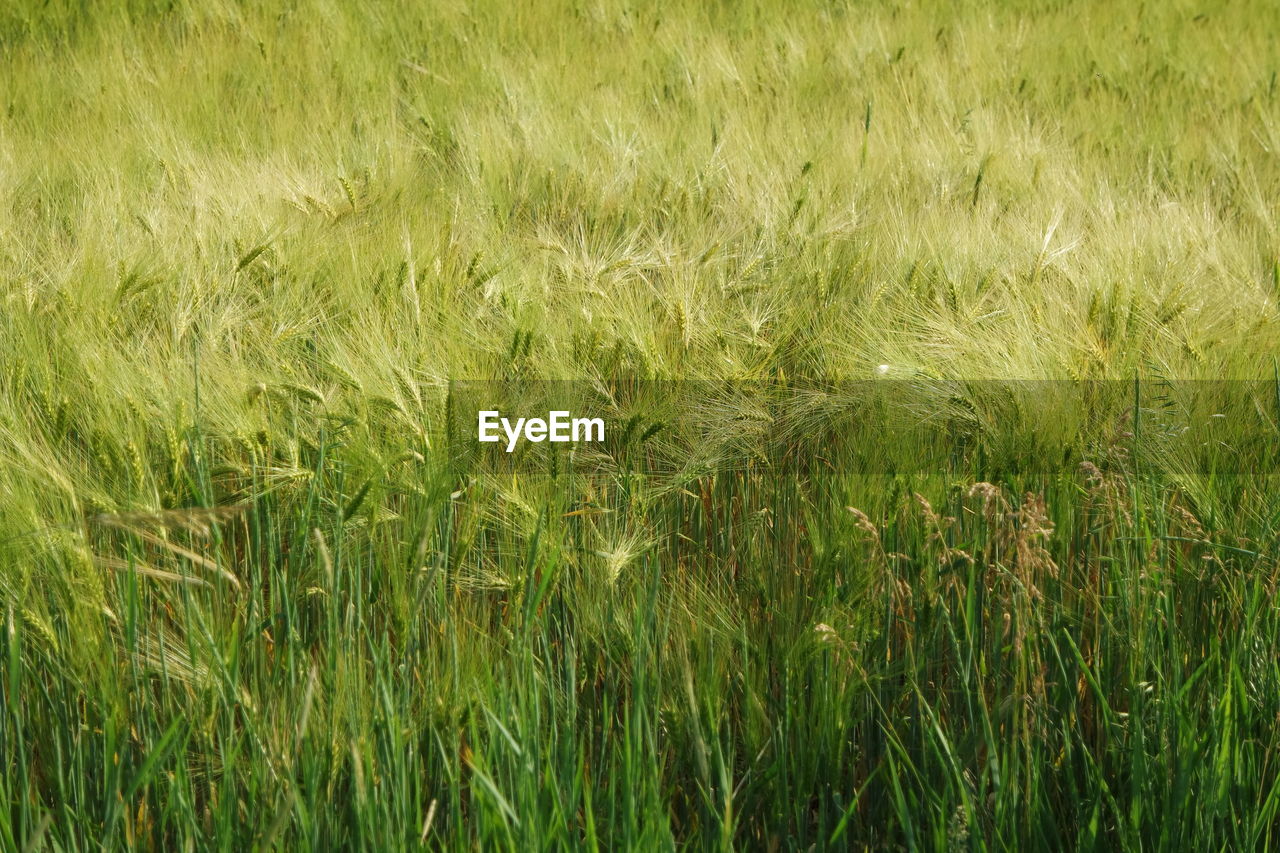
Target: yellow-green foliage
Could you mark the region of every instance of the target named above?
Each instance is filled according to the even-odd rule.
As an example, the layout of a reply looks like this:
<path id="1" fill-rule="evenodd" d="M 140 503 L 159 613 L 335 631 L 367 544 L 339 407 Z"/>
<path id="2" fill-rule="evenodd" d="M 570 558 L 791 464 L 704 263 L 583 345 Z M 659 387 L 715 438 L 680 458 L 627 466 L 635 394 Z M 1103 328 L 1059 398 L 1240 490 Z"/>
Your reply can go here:
<path id="1" fill-rule="evenodd" d="M 3 452 L 56 491 L 65 461 L 28 442 L 34 398 L 59 409 L 96 469 L 147 491 L 138 449 L 187 424 L 196 402 L 205 426 L 247 438 L 268 427 L 271 406 L 310 400 L 357 413 L 372 405 L 402 432 L 445 379 L 510 374 L 568 378 L 623 371 L 649 377 L 868 377 L 880 364 L 931 377 L 1259 376 L 1276 350 L 1280 110 L 1276 110 L 1276 10 L 1268 3 L 1205 9 L 1195 4 L 613 4 L 317 3 L 213 3 L 20 6 L 0 16 L 5 90 L 0 102 L 0 350 L 4 355 L 0 427 L 17 446 Z"/>
<path id="2" fill-rule="evenodd" d="M 775 368 L 855 377 L 886 361 L 945 376 L 1127 376 L 1149 364 L 1175 375 L 1249 374 L 1275 346 L 1279 116 L 1275 9 L 1269 4 L 817 4 L 408 4 L 316 2 L 282 4 L 180 3 L 170 12 L 102 9 L 67 34 L 48 32 L 52 11 L 9 12 L 4 33 L 5 119 L 0 128 L 0 266 L 7 352 L 37 346 L 56 355 L 72 340 L 82 376 L 64 366 L 61 379 L 166 402 L 188 395 L 193 349 L 199 348 L 209 409 L 230 420 L 232 389 L 300 374 L 395 397 L 397 367 L 420 379 L 496 372 L 516 331 L 534 331 L 529 368 L 548 376 L 582 375 L 617 344 L 628 368 L 658 376 L 770 374 Z"/>
<path id="3" fill-rule="evenodd" d="M 1268 849 L 1280 839 L 1280 645 L 1275 484 L 1238 464 L 1272 448 L 1273 388 L 1213 390 L 1184 409 L 1163 379 L 1270 378 L 1280 349 L 1280 5 L 1273 2 L 979 2 L 207 0 L 0 0 L 0 849 L 609 849 Z M 666 379 L 841 380 L 1152 379 L 1160 402 L 1128 405 L 1129 385 L 1107 387 L 1131 419 L 1093 423 L 1100 453 L 1079 460 L 1069 401 L 1028 410 L 1001 388 L 936 383 L 910 413 L 988 445 L 945 474 L 874 477 L 917 453 L 905 437 L 835 430 L 863 412 L 861 392 L 818 394 L 777 422 L 738 386 L 692 412 L 701 446 L 638 410 L 616 447 L 493 470 L 449 454 L 441 412 L 449 379 Z M 1048 474 L 1060 457 L 1072 464 L 1064 479 L 1018 477 L 1017 461 Z"/>

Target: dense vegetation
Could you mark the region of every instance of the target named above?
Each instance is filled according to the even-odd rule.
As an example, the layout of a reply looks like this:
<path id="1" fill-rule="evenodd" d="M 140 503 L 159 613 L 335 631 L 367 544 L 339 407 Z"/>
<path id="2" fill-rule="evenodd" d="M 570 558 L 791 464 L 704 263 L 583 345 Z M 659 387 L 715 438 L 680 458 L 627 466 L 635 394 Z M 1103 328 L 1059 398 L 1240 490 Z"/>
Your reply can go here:
<path id="1" fill-rule="evenodd" d="M 1280 629 L 1275 452 L 1280 412 L 1279 7 L 1269 3 L 438 2 L 18 0 L 0 16 L 0 849 L 846 849 L 1253 849 L 1280 845 Z M 611 418 L 604 445 L 481 453 L 469 441 L 477 401 L 511 394 L 572 401 Z"/>

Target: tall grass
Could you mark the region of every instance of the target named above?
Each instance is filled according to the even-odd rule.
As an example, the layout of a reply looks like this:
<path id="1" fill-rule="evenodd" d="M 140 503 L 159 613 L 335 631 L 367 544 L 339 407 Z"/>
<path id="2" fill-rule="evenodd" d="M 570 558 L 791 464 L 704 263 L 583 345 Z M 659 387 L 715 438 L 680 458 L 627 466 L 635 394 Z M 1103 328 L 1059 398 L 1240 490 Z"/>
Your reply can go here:
<path id="1" fill-rule="evenodd" d="M 1277 493 L 1272 472 L 1277 299 L 1276 10 L 1267 4 L 750 4 L 209 2 L 52 3 L 0 10 L 0 849 L 449 849 L 1268 848 L 1277 845 Z M 537 389 L 537 379 L 641 382 L 603 447 L 487 456 L 466 444 L 473 411 L 458 379 Z M 907 414 L 877 433 L 863 381 Z M 1021 399 L 974 378 L 1065 381 Z M 1254 379 L 1185 402 L 1181 379 Z M 1090 409 L 1050 390 L 1097 379 Z M 954 444 L 916 446 L 908 427 L 922 422 Z"/>

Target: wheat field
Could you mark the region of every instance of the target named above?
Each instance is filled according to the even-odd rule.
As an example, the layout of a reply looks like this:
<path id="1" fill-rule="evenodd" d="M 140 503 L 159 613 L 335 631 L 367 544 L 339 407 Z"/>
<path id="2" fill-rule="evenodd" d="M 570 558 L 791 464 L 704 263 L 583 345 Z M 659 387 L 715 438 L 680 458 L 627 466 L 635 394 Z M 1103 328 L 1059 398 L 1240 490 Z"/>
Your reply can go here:
<path id="1" fill-rule="evenodd" d="M 935 0 L 405 2 L 324 0 L 12 0 L 0 14 L 0 850 L 1268 849 L 1280 845 L 1280 491 L 1275 476 L 1280 425 L 1280 7 L 1270 3 Z M 479 447 L 475 413 L 495 400 L 541 414 L 560 404 L 607 421 L 598 445 Z"/>

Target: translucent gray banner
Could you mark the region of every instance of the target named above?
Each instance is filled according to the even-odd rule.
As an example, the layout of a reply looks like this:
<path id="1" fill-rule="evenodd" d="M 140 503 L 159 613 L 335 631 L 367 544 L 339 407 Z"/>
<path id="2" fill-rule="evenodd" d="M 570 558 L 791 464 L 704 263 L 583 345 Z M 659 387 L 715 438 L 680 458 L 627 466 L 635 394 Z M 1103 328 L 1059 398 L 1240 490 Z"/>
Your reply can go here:
<path id="1" fill-rule="evenodd" d="M 1280 383 L 1273 380 L 1171 381 L 1165 380 L 1095 381 L 885 379 L 840 382 L 599 380 L 595 381 L 458 381 L 451 383 L 444 406 L 448 450 L 458 461 L 527 467 L 571 463 L 578 468 L 628 469 L 651 472 L 788 465 L 829 467 L 844 472 L 897 473 L 962 471 L 976 476 L 1077 470 L 1083 465 L 1137 472 L 1145 468 L 1172 473 L 1270 474 L 1280 466 Z"/>

